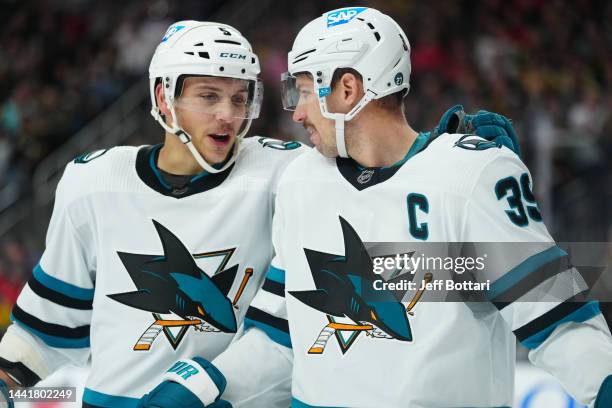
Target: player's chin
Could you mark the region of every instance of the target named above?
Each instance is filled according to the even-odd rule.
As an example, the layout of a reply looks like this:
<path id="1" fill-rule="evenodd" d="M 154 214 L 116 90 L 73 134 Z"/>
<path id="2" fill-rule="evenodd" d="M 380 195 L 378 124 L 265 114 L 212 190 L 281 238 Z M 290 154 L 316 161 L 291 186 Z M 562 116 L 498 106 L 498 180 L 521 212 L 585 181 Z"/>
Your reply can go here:
<path id="1" fill-rule="evenodd" d="M 324 156 L 328 158 L 334 158 L 338 156 L 337 148 L 333 148 L 325 145 L 321 143 L 315 145 L 315 149 Z"/>
<path id="2" fill-rule="evenodd" d="M 196 148 L 200 154 L 208 163 L 213 164 L 222 163 L 227 157 L 229 153 L 233 147 L 233 141 L 226 143 L 221 144 L 215 143 L 205 139 L 200 141 L 196 144 Z"/>
<path id="3" fill-rule="evenodd" d="M 228 155 L 231 150 L 232 150 L 233 144 L 228 144 L 227 146 L 219 147 L 215 147 L 207 149 L 207 156 L 209 159 L 208 161 L 214 164 L 220 163 L 224 162 Z"/>

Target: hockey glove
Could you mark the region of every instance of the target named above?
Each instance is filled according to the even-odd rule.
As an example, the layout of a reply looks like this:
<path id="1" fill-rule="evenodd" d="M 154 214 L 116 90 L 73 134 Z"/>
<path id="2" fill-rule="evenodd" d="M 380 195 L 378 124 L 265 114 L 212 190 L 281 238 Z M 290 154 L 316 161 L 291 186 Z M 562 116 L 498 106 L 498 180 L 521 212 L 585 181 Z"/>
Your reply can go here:
<path id="1" fill-rule="evenodd" d="M 9 389 L 5 381 L 1 380 L 0 381 L 0 406 L 4 407 L 5 405 L 9 408 L 14 408 L 14 403 L 9 394 Z"/>
<path id="2" fill-rule="evenodd" d="M 185 359 L 177 361 L 164 375 L 164 381 L 149 393 L 142 397 L 138 404 L 138 408 L 172 408 L 176 407 L 193 408 L 233 408 L 229 402 L 219 399 L 220 395 L 225 391 L 226 380 L 222 373 L 211 363 L 200 357 L 195 357 L 191 360 Z"/>
<path id="3" fill-rule="evenodd" d="M 518 139 L 510 121 L 505 117 L 496 113 L 481 110 L 474 114 L 466 114 L 462 105 L 455 105 L 443 114 L 439 123 L 432 133 L 434 137 L 444 133 L 456 133 L 475 134 L 499 146 L 503 145 L 514 151 L 520 158 L 520 149 Z"/>

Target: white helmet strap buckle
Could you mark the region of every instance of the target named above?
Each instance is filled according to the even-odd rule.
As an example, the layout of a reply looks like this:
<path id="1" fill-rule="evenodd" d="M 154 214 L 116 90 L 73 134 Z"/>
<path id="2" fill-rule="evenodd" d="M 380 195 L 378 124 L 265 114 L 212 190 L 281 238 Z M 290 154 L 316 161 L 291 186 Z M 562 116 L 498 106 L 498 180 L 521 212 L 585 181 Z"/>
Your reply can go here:
<path id="1" fill-rule="evenodd" d="M 191 138 L 186 132 L 181 129 L 180 129 L 176 131 L 175 134 L 183 144 L 186 144 L 191 142 Z"/>

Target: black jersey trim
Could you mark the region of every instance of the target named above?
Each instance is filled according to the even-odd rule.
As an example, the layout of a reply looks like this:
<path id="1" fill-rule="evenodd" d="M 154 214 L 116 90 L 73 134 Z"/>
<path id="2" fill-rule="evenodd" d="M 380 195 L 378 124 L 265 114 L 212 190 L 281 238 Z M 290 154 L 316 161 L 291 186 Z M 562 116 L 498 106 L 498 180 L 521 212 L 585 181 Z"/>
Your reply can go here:
<path id="1" fill-rule="evenodd" d="M 263 284 L 262 289 L 278 296 L 285 297 L 285 285 L 277 282 L 270 279 L 265 279 Z"/>
<path id="2" fill-rule="evenodd" d="M 235 163 L 222 172 L 216 173 L 209 173 L 204 176 L 199 177 L 195 177 L 183 188 L 177 189 L 172 187 L 164 180 L 156 166 L 160 149 L 162 145 L 155 145 L 151 146 L 145 146 L 138 151 L 136 161 L 136 170 L 139 177 L 148 187 L 164 195 L 178 199 L 186 197 L 213 189 L 218 186 L 228 177 L 235 165 Z"/>
<path id="3" fill-rule="evenodd" d="M 245 317 L 268 325 L 273 327 L 286 333 L 289 333 L 289 329 L 287 320 L 272 315 L 255 307 L 252 306 L 248 309 Z"/>
<path id="4" fill-rule="evenodd" d="M 336 158 L 337 167 L 341 175 L 355 188 L 360 191 L 384 182 L 391 178 L 409 159 L 423 150 L 428 145 L 428 141 L 431 133 L 420 133 L 404 158 L 398 162 L 391 166 L 385 167 L 362 167 L 356 161 L 351 158 Z"/>
<path id="5" fill-rule="evenodd" d="M 80 310 L 92 310 L 92 300 L 84 300 L 76 299 L 55 291 L 45 286 L 33 277 L 28 282 L 29 287 L 35 294 L 56 304 L 67 307 Z"/>
<path id="6" fill-rule="evenodd" d="M 584 302 L 584 294 L 579 294 L 561 303 L 549 311 L 523 326 L 515 330 L 514 333 L 522 345 L 530 349 L 534 349 L 543 343 L 554 330 L 558 326 L 567 322 L 575 322 L 579 323 L 587 320 L 601 313 L 599 307 L 599 303 L 596 301 Z"/>
<path id="7" fill-rule="evenodd" d="M 17 380 L 20 385 L 24 387 L 31 387 L 38 383 L 41 379 L 40 377 L 21 362 L 14 362 L 7 360 L 3 358 L 0 358 L 0 368 L 12 377 Z"/>
<path id="8" fill-rule="evenodd" d="M 572 266 L 569 259 L 569 256 L 562 256 L 564 257 L 556 258 L 543 265 L 533 272 L 529 274 L 519 281 L 512 287 L 491 300 L 498 310 L 501 310 L 524 295 L 537 286 L 548 279 L 565 271 L 571 270 Z"/>
<path id="9" fill-rule="evenodd" d="M 43 321 L 21 309 L 18 305 L 14 305 L 12 312 L 14 318 L 31 328 L 45 335 L 69 339 L 89 339 L 90 327 L 89 325 L 80 326 L 73 328 Z"/>

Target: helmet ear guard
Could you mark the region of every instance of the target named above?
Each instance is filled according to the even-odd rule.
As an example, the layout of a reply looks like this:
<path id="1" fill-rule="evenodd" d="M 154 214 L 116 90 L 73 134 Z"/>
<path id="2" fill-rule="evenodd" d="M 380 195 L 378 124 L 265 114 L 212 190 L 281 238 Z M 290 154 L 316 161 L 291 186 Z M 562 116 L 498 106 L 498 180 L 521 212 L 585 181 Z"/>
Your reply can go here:
<path id="1" fill-rule="evenodd" d="M 151 102 L 151 115 L 167 132 L 176 135 L 188 148 L 199 165 L 207 172 L 214 173 L 223 171 L 230 167 L 236 159 L 241 141 L 248 131 L 252 120 L 258 117 L 263 96 L 263 87 L 258 77 L 260 72 L 259 61 L 247 40 L 234 28 L 228 25 L 209 22 L 201 22 L 189 20 L 176 22 L 169 27 L 155 51 L 149 67 L 149 83 Z M 178 123 L 176 113 L 177 101 L 181 93 L 184 77 L 206 76 L 230 78 L 249 82 L 249 97 L 243 126 L 236 138 L 230 158 L 219 170 L 205 160 L 193 145 L 191 136 Z M 172 122 L 168 125 L 157 104 L 155 89 L 158 83 L 162 84 L 165 101 L 172 116 Z"/>
<path id="2" fill-rule="evenodd" d="M 410 59 L 410 46 L 406 35 L 396 22 L 388 16 L 374 9 L 362 7 L 349 7 L 330 11 L 307 24 L 298 34 L 288 55 L 288 77 L 300 73 L 310 73 L 314 79 L 314 92 L 318 96 L 321 113 L 324 117 L 335 120 L 337 149 L 340 157 L 348 157 L 344 137 L 344 122 L 352 119 L 371 101 L 401 91 L 405 97 L 408 93 L 411 68 Z M 352 68 L 362 76 L 365 95 L 348 114 L 329 112 L 325 99 L 331 92 L 331 82 L 334 72 L 340 68 Z M 284 95 L 283 98 L 289 101 L 290 97 Z"/>

